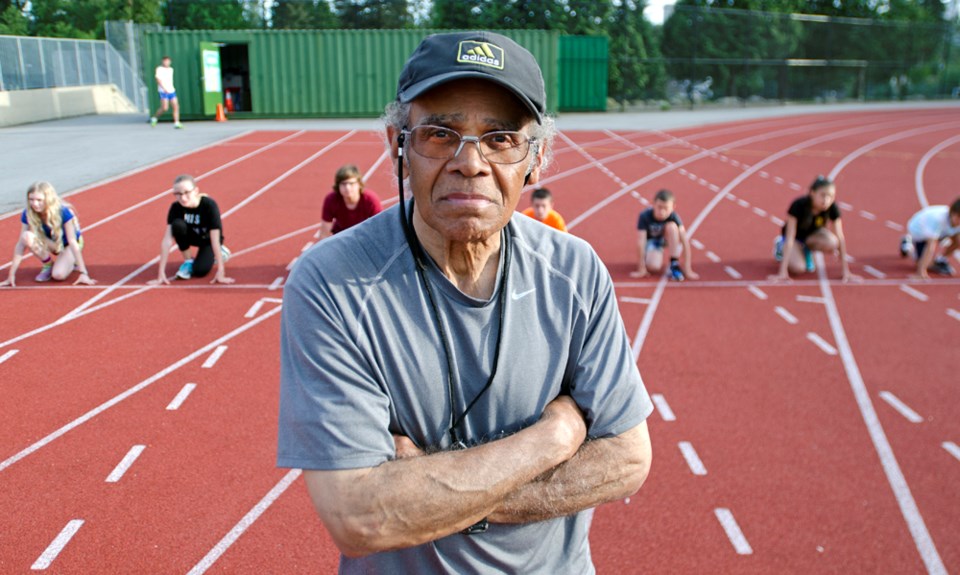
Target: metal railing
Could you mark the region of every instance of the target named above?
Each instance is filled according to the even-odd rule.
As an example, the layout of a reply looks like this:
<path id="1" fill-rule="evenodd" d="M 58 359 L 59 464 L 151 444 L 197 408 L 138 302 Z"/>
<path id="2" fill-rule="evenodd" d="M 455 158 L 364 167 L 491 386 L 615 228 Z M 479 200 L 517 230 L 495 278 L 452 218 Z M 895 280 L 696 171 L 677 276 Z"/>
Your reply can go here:
<path id="1" fill-rule="evenodd" d="M 141 111 L 147 111 L 146 89 L 135 70 L 124 60 L 114 48 L 104 41 L 6 36 L 0 36 L 0 90 L 23 90 L 107 84 L 113 84 Z"/>

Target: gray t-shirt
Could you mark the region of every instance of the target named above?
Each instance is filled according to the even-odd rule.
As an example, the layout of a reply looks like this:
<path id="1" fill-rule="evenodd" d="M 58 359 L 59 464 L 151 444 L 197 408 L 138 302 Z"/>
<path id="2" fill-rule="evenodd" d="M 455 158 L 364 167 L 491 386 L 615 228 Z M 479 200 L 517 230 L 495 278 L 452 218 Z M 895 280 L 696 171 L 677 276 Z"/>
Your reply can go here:
<path id="1" fill-rule="evenodd" d="M 451 412 L 445 356 L 432 310 L 404 236 L 396 206 L 321 243 L 301 257 L 285 287 L 281 340 L 281 383 L 278 466 L 328 470 L 374 467 L 395 458 L 393 434 L 409 436 L 420 448 L 449 449 Z M 586 415 L 589 438 L 617 436 L 641 423 L 653 409 L 634 362 L 609 275 L 587 242 L 541 225 L 531 218 L 512 218 L 512 258 L 505 302 L 503 338 L 497 376 L 460 426 L 467 444 L 489 441 L 536 423 L 548 403 L 560 394 L 570 394 Z M 480 535 L 455 534 L 420 546 L 358 558 L 341 557 L 340 573 L 593 573 L 588 537 L 590 513 L 523 525 L 493 524 Z M 454 360 L 455 415 L 459 415 L 486 383 L 493 363 L 499 320 L 498 298 L 482 301 L 461 293 L 431 262 L 425 273 L 432 286 Z M 497 286 L 503 279 L 503 256 Z"/>

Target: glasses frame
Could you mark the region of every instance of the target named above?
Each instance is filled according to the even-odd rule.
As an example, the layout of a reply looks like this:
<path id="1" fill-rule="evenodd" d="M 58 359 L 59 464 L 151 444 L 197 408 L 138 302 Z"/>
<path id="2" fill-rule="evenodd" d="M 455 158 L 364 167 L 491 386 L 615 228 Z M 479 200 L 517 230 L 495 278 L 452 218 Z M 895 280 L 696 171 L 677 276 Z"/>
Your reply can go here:
<path id="1" fill-rule="evenodd" d="M 430 159 L 449 161 L 457 157 L 463 149 L 467 141 L 475 144 L 480 155 L 487 163 L 498 165 L 513 165 L 521 162 L 529 157 L 531 149 L 535 149 L 538 145 L 538 139 L 518 130 L 499 130 L 487 132 L 479 136 L 466 136 L 451 128 L 428 124 L 424 124 L 408 129 L 404 127 L 401 131 L 408 139 L 410 148 L 417 152 L 417 154 Z M 414 147 L 415 138 L 414 131 L 421 128 L 433 128 L 449 132 L 456 135 L 459 139 L 459 143 L 454 153 L 447 157 L 437 157 L 426 155 Z M 524 138 L 526 146 L 525 154 L 515 161 L 507 162 L 495 161 L 486 156 L 481 145 L 483 139 L 495 134 L 518 134 Z"/>

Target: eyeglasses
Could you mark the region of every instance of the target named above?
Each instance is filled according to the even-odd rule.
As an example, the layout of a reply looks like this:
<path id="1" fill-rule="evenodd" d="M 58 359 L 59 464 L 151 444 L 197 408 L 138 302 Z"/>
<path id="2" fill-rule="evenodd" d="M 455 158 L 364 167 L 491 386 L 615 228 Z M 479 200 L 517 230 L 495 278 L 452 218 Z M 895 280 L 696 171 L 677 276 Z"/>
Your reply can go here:
<path id="1" fill-rule="evenodd" d="M 175 191 L 174 190 L 173 195 L 178 198 L 183 196 L 187 196 L 195 191 L 195 189 L 190 189 L 192 190 L 188 190 L 180 192 Z"/>
<path id="2" fill-rule="evenodd" d="M 409 130 L 402 130 L 403 134 L 409 136 L 411 146 L 419 155 L 433 159 L 449 160 L 459 155 L 465 143 L 470 142 L 475 143 L 482 157 L 488 162 L 495 164 L 515 164 L 527 158 L 531 145 L 537 141 L 518 131 L 498 131 L 488 132 L 480 136 L 464 136 L 451 129 L 433 125 L 421 125 Z"/>

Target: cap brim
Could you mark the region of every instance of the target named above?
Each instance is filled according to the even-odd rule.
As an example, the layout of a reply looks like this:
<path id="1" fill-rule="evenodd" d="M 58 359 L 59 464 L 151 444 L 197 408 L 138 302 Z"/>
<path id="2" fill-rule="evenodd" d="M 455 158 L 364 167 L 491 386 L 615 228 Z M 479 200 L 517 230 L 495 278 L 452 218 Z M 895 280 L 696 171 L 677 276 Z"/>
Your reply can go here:
<path id="1" fill-rule="evenodd" d="M 538 124 L 542 124 L 542 114 L 536 108 L 530 99 L 513 87 L 496 76 L 480 71 L 463 70 L 437 75 L 412 85 L 398 94 L 398 100 L 403 103 L 408 103 L 432 89 L 449 82 L 460 79 L 474 78 L 486 80 L 495 83 L 509 91 L 521 101 L 534 116 Z"/>

